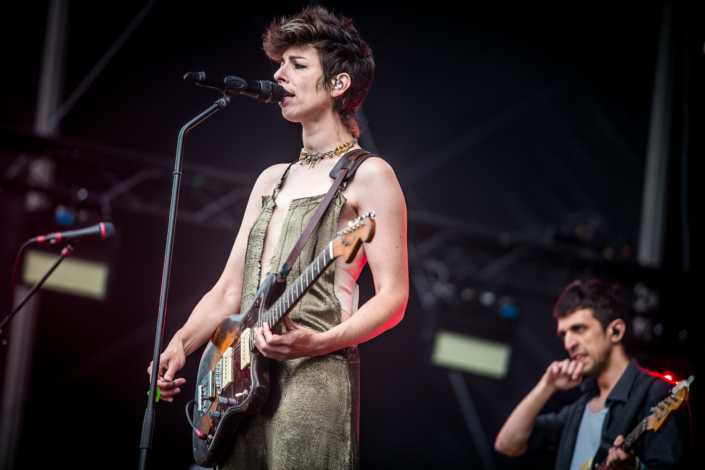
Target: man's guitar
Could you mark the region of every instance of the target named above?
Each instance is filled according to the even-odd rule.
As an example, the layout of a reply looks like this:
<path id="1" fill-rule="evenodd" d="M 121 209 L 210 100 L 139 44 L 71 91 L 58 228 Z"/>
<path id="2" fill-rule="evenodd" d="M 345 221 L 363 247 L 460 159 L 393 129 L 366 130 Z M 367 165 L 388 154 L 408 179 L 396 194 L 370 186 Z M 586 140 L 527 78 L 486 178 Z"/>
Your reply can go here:
<path id="1" fill-rule="evenodd" d="M 689 388 L 694 378 L 692 375 L 689 379 L 681 381 L 673 388 L 670 395 L 656 406 L 651 409 L 650 415 L 643 419 L 624 440 L 620 448 L 626 452 L 630 450 L 636 441 L 646 432 L 650 430 L 657 432 L 661 431 L 671 418 L 673 413 L 686 404 L 689 398 Z M 593 462 L 591 458 L 581 466 L 578 470 L 604 470 L 606 467 L 606 461 L 593 467 Z"/>
<path id="2" fill-rule="evenodd" d="M 254 344 L 254 328 L 261 327 L 266 322 L 274 331 L 285 315 L 291 311 L 333 261 L 341 255 L 347 264 L 353 260 L 363 242 L 371 242 L 375 231 L 374 211 L 356 219 L 332 241 L 285 291 L 286 282 L 278 282 L 276 273 L 269 275 L 262 284 L 246 311 L 223 320 L 214 333 L 202 356 L 197 377 L 196 397 L 186 408 L 187 416 L 194 429 L 193 444 L 194 459 L 200 467 L 212 467 L 217 465 L 242 418 L 260 409 L 268 397 L 269 389 L 269 368 L 270 360 L 261 355 Z M 192 402 L 196 403 L 192 418 L 188 408 Z"/>

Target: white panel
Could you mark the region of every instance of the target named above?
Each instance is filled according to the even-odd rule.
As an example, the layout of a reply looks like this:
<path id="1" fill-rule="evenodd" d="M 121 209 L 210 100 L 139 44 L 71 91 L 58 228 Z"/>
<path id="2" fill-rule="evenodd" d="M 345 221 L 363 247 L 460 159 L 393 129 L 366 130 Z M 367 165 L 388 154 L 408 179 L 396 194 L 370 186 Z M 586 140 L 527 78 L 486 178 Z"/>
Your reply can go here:
<path id="1" fill-rule="evenodd" d="M 106 284 L 109 270 L 106 264 L 73 257 L 69 257 L 64 260 L 43 285 L 43 289 L 51 290 L 78 295 L 91 298 L 102 299 L 105 295 Z M 29 250 L 25 256 L 22 274 L 22 280 L 25 284 L 33 285 L 44 275 L 60 255 L 51 253 Z"/>
<path id="2" fill-rule="evenodd" d="M 511 345 L 446 331 L 439 331 L 436 336 L 432 356 L 432 362 L 438 366 L 460 370 L 466 372 L 487 376 L 498 379 L 504 378 L 507 373 L 511 351 Z"/>

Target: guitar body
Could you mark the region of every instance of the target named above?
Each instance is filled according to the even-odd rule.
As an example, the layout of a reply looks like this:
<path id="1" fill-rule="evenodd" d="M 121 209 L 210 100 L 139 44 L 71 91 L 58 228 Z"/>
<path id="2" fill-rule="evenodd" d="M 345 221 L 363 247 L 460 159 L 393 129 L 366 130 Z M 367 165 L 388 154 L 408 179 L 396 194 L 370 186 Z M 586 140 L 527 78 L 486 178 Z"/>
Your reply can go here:
<path id="1" fill-rule="evenodd" d="M 266 278 L 247 310 L 239 315 L 232 315 L 223 320 L 213 335 L 202 356 L 197 377 L 196 402 L 193 414 L 193 424 L 206 433 L 207 438 L 202 440 L 193 434 L 193 450 L 196 463 L 202 467 L 213 467 L 218 464 L 238 425 L 245 415 L 253 413 L 262 407 L 268 396 L 270 387 L 269 374 L 270 360 L 263 356 L 256 350 L 252 352 L 249 366 L 241 369 L 240 342 L 244 331 L 255 327 L 258 320 L 285 290 L 286 282 L 278 283 L 273 273 Z M 223 373 L 226 367 L 232 371 L 232 377 L 226 377 Z M 223 358 L 228 350 L 234 352 L 230 358 Z M 224 382 L 231 379 L 231 383 Z M 232 360 L 232 366 L 228 363 Z"/>
<path id="2" fill-rule="evenodd" d="M 578 470 L 592 470 L 593 464 L 593 459 L 589 459 L 580 466 Z"/>

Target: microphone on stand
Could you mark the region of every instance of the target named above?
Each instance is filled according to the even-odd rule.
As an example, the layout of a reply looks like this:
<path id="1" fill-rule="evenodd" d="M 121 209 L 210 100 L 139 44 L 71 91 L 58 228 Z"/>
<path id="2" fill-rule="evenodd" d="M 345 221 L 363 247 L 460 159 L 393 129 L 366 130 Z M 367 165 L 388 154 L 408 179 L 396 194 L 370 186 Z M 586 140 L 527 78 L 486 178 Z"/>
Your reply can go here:
<path id="1" fill-rule="evenodd" d="M 245 80 L 241 78 L 233 76 L 224 77 L 219 75 L 211 74 L 207 74 L 204 72 L 190 72 L 184 75 L 184 80 L 195 83 L 200 86 L 215 89 L 220 91 L 227 95 L 237 95 L 242 94 L 269 103 L 277 103 L 283 100 L 285 92 L 283 87 L 275 83 L 264 80 Z"/>
<path id="2" fill-rule="evenodd" d="M 31 239 L 26 243 L 51 243 L 79 239 L 85 237 L 96 236 L 100 236 L 103 241 L 115 234 L 114 224 L 101 222 L 93 226 L 82 229 L 62 232 L 56 232 L 43 236 L 39 236 Z"/>

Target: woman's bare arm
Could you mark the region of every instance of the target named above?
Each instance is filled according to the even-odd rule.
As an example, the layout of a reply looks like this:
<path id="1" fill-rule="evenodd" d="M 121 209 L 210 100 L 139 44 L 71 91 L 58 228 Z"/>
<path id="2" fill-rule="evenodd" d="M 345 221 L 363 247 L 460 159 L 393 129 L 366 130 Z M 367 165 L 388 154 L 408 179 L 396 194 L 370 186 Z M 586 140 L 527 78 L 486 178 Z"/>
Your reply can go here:
<path id="1" fill-rule="evenodd" d="M 280 176 L 283 165 L 276 165 L 265 170 L 259 177 L 252 190 L 240 228 L 224 270 L 216 284 L 198 303 L 182 328 L 175 334 L 160 357 L 159 378 L 158 385 L 161 390 L 160 396 L 167 401 L 173 401 L 173 396 L 180 391 L 179 386 L 186 382 L 184 378 L 175 378 L 175 374 L 184 366 L 186 356 L 208 341 L 219 324 L 229 315 L 239 313 L 244 269 L 244 262 L 249 231 L 261 209 L 261 198 Z M 152 363 L 147 370 L 151 379 Z"/>

